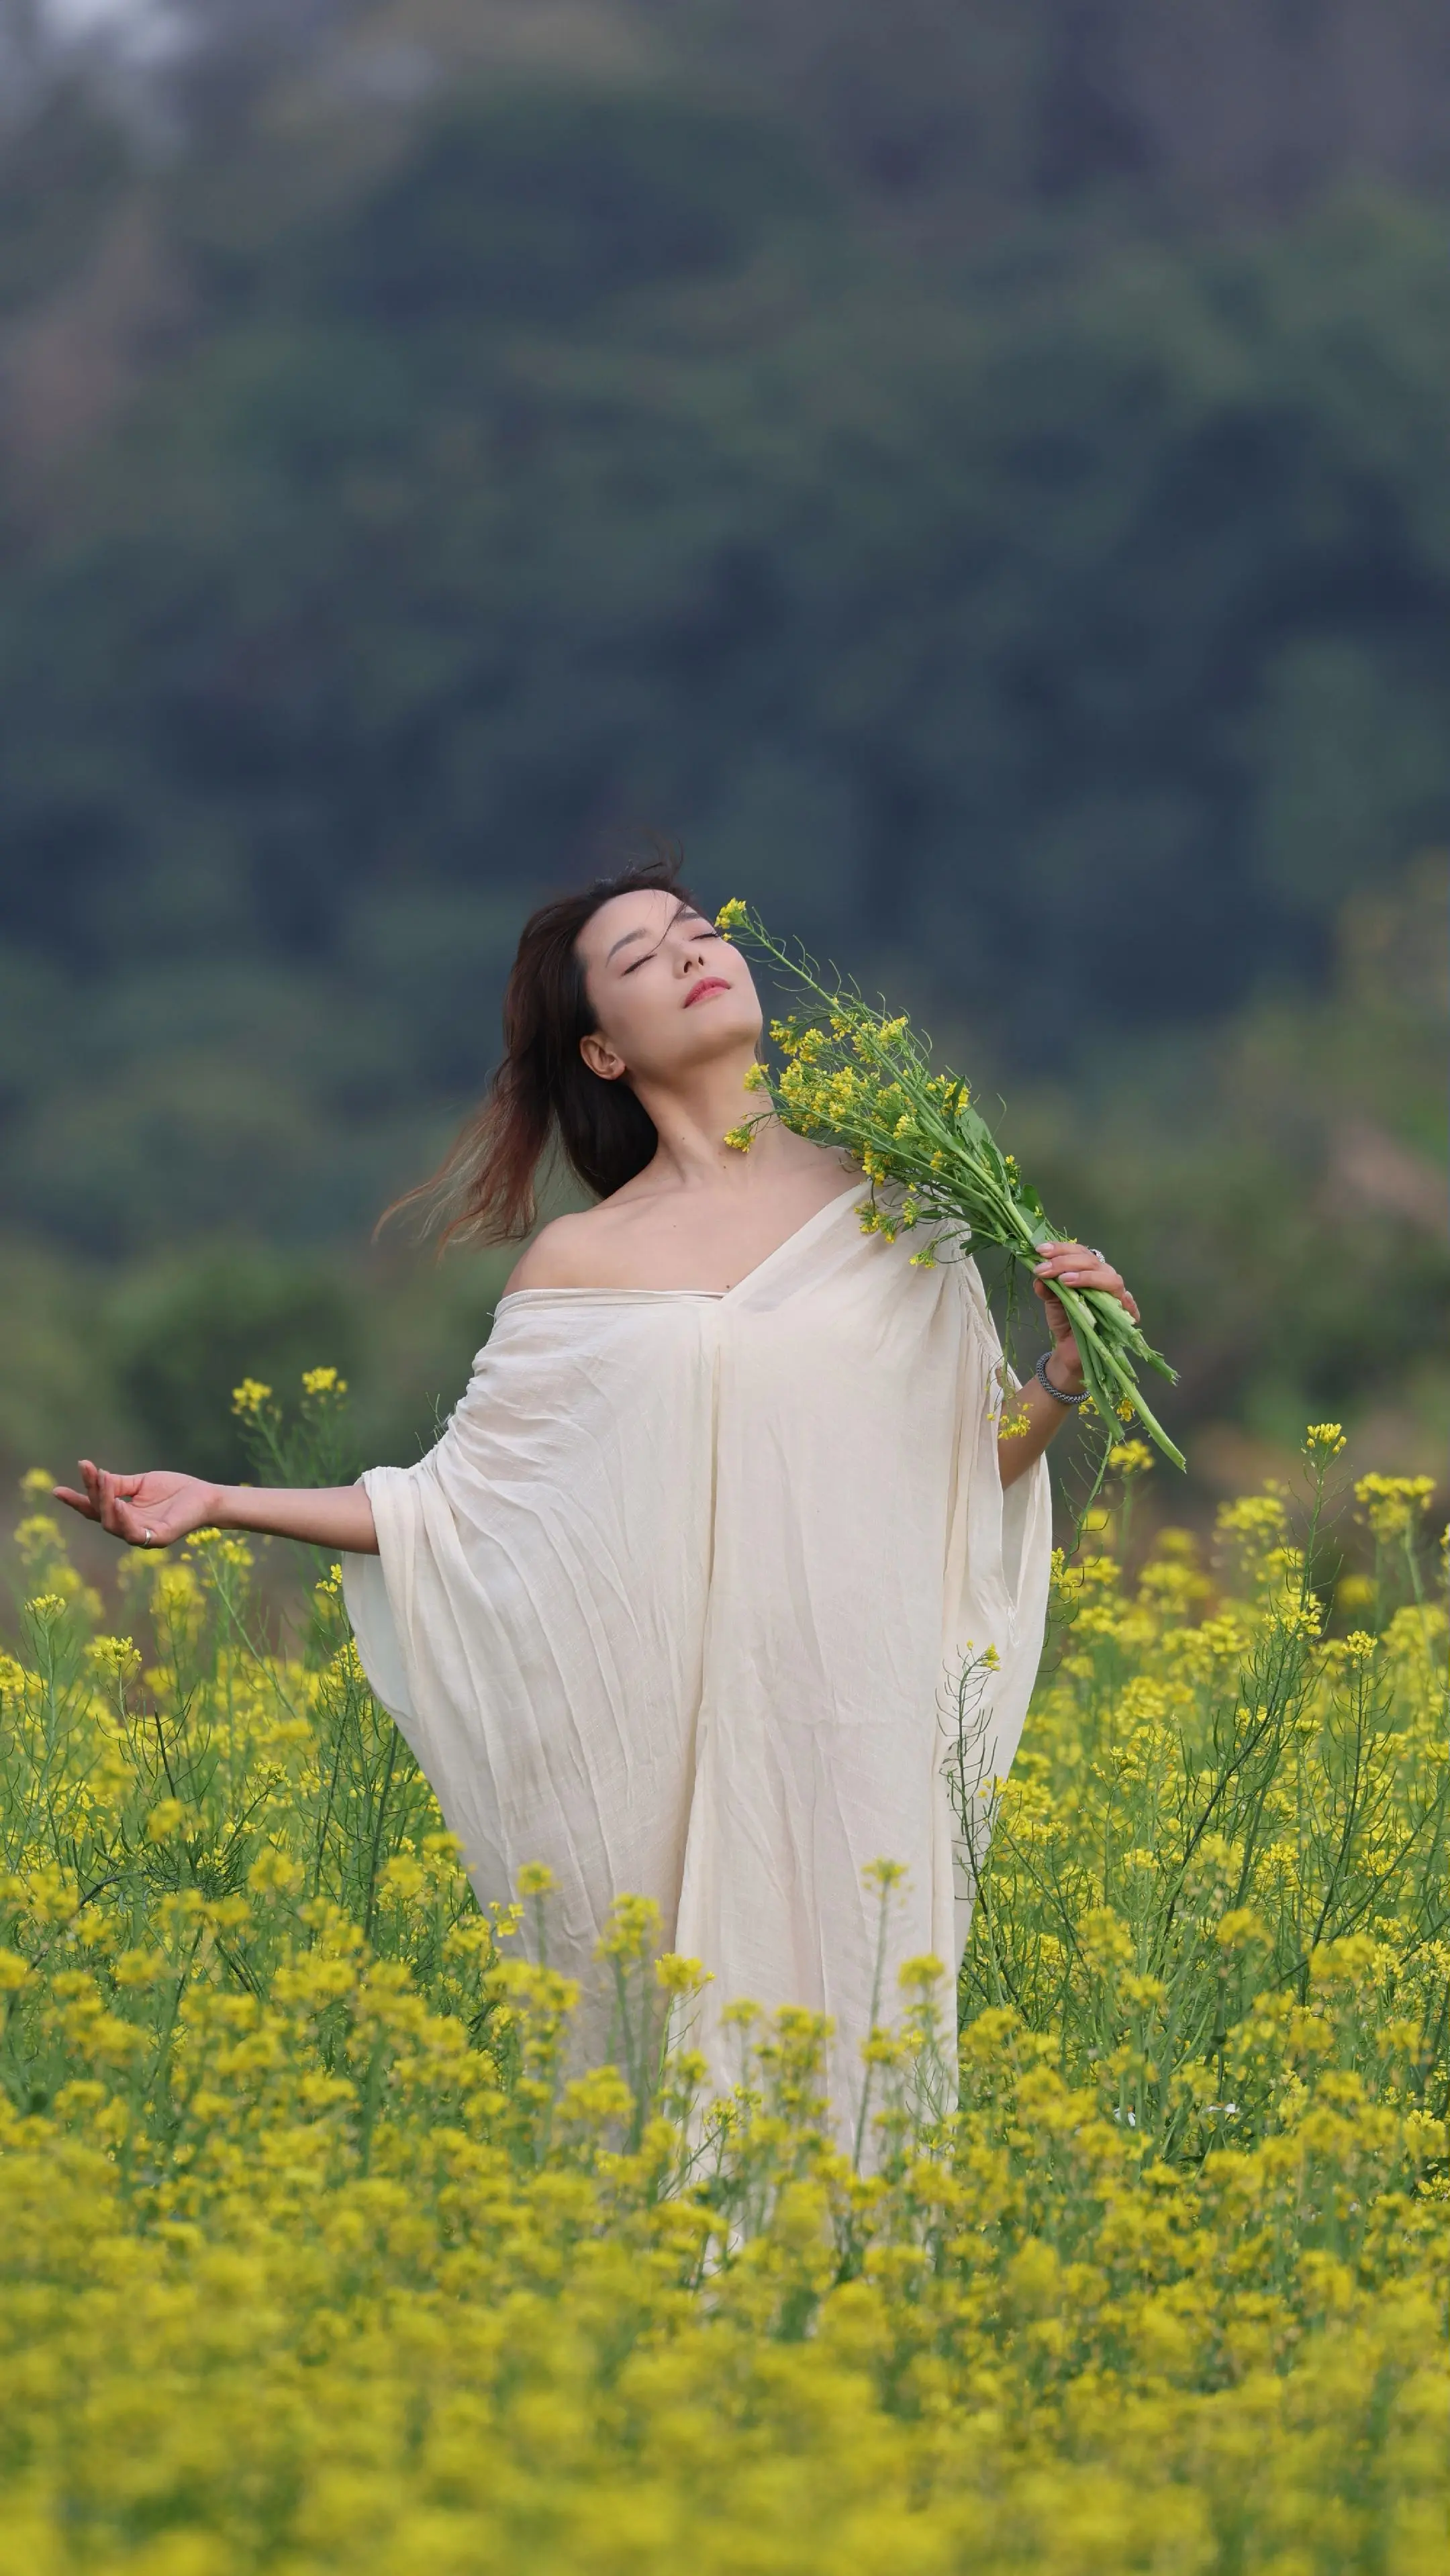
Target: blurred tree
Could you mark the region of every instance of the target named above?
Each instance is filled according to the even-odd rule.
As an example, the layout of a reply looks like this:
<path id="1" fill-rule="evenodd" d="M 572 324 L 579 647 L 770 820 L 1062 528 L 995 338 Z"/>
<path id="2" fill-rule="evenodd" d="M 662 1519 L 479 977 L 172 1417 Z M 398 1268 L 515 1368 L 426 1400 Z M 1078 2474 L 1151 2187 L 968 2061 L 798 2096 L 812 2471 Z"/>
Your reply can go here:
<path id="1" fill-rule="evenodd" d="M 417 334 L 431 327 L 507 327 L 548 332 L 571 326 L 612 297 L 739 272 L 764 240 L 829 216 L 832 202 L 810 173 L 790 130 L 686 96 L 613 95 L 539 88 L 461 103 L 442 112 L 398 170 L 318 238 L 304 274 L 307 301 L 332 313 Z"/>
<path id="2" fill-rule="evenodd" d="M 355 1370 L 359 1331 L 353 1304 L 335 1278 L 244 1244 L 217 1244 L 207 1252 L 137 1275 L 111 1310 L 109 1322 L 120 1394 L 150 1456 L 184 1463 L 190 1472 L 227 1481 L 239 1480 L 250 1472 L 231 1409 L 232 1390 L 248 1375 L 292 1392 L 305 1369 L 327 1364 Z"/>
<path id="3" fill-rule="evenodd" d="M 520 914 L 646 824 L 679 834 L 703 892 L 745 891 L 869 983 L 885 981 L 1019 1094 L 1048 1067 L 1079 1088 L 1124 1034 L 1106 1132 L 1133 1163 L 1133 1082 L 1219 1099 L 1215 1028 L 1325 980 L 1340 903 L 1440 831 L 1450 779 L 1450 539 L 1443 368 L 1450 300 L 1438 201 L 1447 43 L 1419 0 L 1340 0 L 1317 14 L 1245 0 L 1191 25 L 1142 0 L 906 0 L 891 20 L 846 0 L 661 12 L 651 0 L 573 0 L 565 55 L 551 14 L 505 1 L 252 11 L 204 0 L 145 120 L 69 61 L 34 55 L 0 151 L 0 1173 L 8 1224 L 37 1243 L 128 1266 L 230 1229 L 285 1245 L 304 1270 L 423 1164 L 494 1053 L 497 996 Z M 1193 1147 L 1194 1190 L 1233 1243 L 1245 1169 L 1267 1156 L 1242 1211 L 1271 1241 L 1286 1190 L 1310 1241 L 1317 1170 L 1369 1168 L 1346 1094 L 1332 1154 L 1302 1105 L 1296 1034 L 1261 1058 L 1292 1135 L 1320 1139 L 1302 1169 L 1249 1113 L 1236 1178 Z M 1283 1411 L 1294 1376 L 1234 1301 L 1265 1293 L 1260 1272 L 1225 1275 L 1223 1357 L 1195 1357 L 1202 1402 Z M 1353 1296 L 1421 1318 L 1415 1257 L 1357 1279 L 1313 1346 L 1350 1351 Z M 374 80 L 380 44 L 413 68 Z M 1148 1120 L 1140 1170 L 1165 1152 Z"/>
<path id="4" fill-rule="evenodd" d="M 1338 1417 L 1354 1430 L 1357 1456 L 1370 1466 L 1408 1462 L 1442 1476 L 1450 1432 L 1450 1362 L 1443 1329 L 1450 1278 L 1444 1072 L 1450 1001 L 1445 858 L 1429 855 L 1348 904 L 1340 920 L 1332 985 L 1323 997 L 1264 996 L 1212 1034 L 1104 1058 L 1072 1089 L 1018 1095 L 1008 1127 L 1058 1219 L 1111 1246 L 1184 1378 L 1166 1403 L 1165 1419 L 1197 1424 L 1195 1471 L 1210 1484 L 1219 1465 L 1226 1486 L 1256 1467 L 1226 1426 L 1244 1426 L 1265 1445 L 1256 1465 L 1290 1461 L 1305 1421 Z"/>
<path id="5" fill-rule="evenodd" d="M 1098 1011 L 1150 1019 L 1220 1008 L 1269 964 L 1309 964 L 1346 883 L 1433 826 L 1447 789 L 1446 432 L 1436 359 L 1450 313 L 1438 218 L 1365 202 L 1263 243 L 1118 259 L 1091 285 L 980 276 L 967 314 L 867 252 L 769 126 L 650 95 L 494 97 L 418 125 L 415 147 L 328 212 L 263 214 L 193 182 L 177 220 L 218 319 L 91 471 L 65 542 L 30 549 L 0 609 L 0 671 L 14 730 L 0 762 L 1 920 L 18 940 L 84 966 L 230 952 L 341 963 L 358 905 L 452 887 L 497 914 L 583 864 L 619 821 L 657 821 L 837 953 L 929 943 L 944 993 L 963 984 L 990 1014 L 1007 957 L 1018 980 L 1003 1020 L 1057 1013 L 1087 979 Z M 1321 832 L 1317 766 L 1350 692 L 1368 755 L 1332 848 Z M 440 1068 L 473 1044 L 472 1010 L 438 1049 Z"/>
<path id="6" fill-rule="evenodd" d="M 1096 228 L 1279 217 L 1348 177 L 1443 188 L 1450 169 L 1450 23 L 1433 0 L 1223 0 L 1212 10 L 1166 10 L 1156 0 L 899 0 L 888 14 L 871 0 L 717 0 L 690 21 L 692 38 L 757 95 L 784 99 L 856 191 L 936 243 L 976 239 L 1037 203 L 1072 206 L 1089 247 Z M 657 25 L 679 26 L 677 0 L 637 0 Z"/>

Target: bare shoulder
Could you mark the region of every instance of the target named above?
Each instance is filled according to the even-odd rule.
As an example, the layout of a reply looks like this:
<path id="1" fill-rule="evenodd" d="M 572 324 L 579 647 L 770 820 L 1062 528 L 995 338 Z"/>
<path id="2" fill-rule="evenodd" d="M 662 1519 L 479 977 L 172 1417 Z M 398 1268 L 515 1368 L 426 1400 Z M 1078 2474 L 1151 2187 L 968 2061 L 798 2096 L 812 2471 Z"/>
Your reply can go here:
<path id="1" fill-rule="evenodd" d="M 597 1209 L 563 1215 L 545 1225 L 526 1248 L 507 1281 L 505 1295 L 521 1290 L 574 1287 L 592 1284 L 597 1266 Z"/>
<path id="2" fill-rule="evenodd" d="M 562 1290 L 721 1294 L 776 1251 L 819 1210 L 857 1182 L 848 1158 L 793 1137 L 767 1177 L 748 1192 L 663 1189 L 638 1177 L 589 1210 L 562 1216 L 545 1225 L 517 1262 L 503 1293 Z"/>

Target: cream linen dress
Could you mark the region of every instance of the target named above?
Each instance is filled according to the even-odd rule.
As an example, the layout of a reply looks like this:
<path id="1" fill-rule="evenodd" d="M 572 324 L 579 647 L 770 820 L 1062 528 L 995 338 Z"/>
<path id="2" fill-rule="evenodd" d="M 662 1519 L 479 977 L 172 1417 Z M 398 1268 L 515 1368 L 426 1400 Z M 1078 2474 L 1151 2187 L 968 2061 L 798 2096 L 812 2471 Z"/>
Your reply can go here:
<path id="1" fill-rule="evenodd" d="M 656 1900 L 668 1942 L 712 1972 L 696 2036 L 722 2088 L 739 2072 L 718 2011 L 728 1999 L 809 2006 L 832 2018 L 832 2099 L 844 2129 L 854 2118 L 876 1969 L 879 1899 L 862 1874 L 877 1857 L 906 1865 L 892 1910 L 885 1988 L 889 2016 L 900 1961 L 927 1952 L 957 1962 L 969 1912 L 945 1767 L 958 1735 L 949 1684 L 963 1661 L 994 1646 L 984 1769 L 1004 1775 L 1017 1745 L 1042 1645 L 1050 1556 L 1047 1468 L 1041 1460 L 1003 1495 L 995 1451 L 1000 1349 L 973 1262 L 912 1266 L 910 1240 L 862 1234 L 858 1180 L 727 1293 L 535 1289 L 507 1295 L 443 1437 L 415 1467 L 366 1473 L 380 1554 L 345 1558 L 345 1597 L 366 1674 L 418 1757 L 484 1903 L 509 1898 L 524 1863 L 547 1862 L 558 1882 L 548 1933 L 550 1963 L 583 1981 L 582 2047 L 602 2044 L 602 1981 L 592 1953 L 611 1900 L 624 1891 Z"/>

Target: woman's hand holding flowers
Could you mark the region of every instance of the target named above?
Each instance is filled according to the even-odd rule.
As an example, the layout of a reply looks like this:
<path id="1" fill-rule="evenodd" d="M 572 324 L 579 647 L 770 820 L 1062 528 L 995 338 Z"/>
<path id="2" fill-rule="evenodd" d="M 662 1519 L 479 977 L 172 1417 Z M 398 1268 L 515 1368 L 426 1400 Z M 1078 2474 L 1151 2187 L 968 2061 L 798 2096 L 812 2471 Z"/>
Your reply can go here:
<path id="1" fill-rule="evenodd" d="M 1119 1272 L 1099 1251 L 1077 1242 L 1055 1242 L 1044 1246 L 1033 1273 L 1035 1294 L 1043 1301 L 1045 1317 L 1053 1346 L 1047 1365 L 1047 1376 L 1066 1393 L 1077 1393 L 1084 1385 L 1084 1373 L 1070 1319 L 1061 1301 L 1053 1293 L 1053 1282 L 1059 1278 L 1068 1287 L 1105 1292 L 1118 1300 L 1137 1324 L 1141 1311 Z"/>

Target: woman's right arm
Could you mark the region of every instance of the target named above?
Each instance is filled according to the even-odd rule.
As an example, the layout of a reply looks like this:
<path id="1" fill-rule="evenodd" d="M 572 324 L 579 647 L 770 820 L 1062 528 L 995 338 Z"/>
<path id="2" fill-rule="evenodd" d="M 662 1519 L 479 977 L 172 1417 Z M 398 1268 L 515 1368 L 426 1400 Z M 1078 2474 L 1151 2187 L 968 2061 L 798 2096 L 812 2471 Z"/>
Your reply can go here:
<path id="1" fill-rule="evenodd" d="M 360 1484 L 328 1489 L 271 1489 L 215 1484 L 165 1470 L 136 1475 L 114 1474 L 82 1459 L 83 1490 L 55 1487 L 55 1498 L 132 1546 L 162 1547 L 207 1526 L 283 1536 L 348 1553 L 378 1554 L 376 1530 L 368 1494 Z"/>

